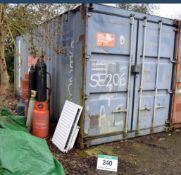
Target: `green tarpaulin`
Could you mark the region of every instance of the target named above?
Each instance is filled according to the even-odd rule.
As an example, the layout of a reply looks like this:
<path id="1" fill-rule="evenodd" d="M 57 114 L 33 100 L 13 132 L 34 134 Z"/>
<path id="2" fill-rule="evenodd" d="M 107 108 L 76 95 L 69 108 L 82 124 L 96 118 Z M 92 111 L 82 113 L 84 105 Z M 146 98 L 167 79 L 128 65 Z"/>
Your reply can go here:
<path id="1" fill-rule="evenodd" d="M 22 116 L 14 116 L 9 113 L 7 109 L 3 109 L 0 116 L 0 175 L 64 175 L 64 171 L 63 167 L 53 156 L 49 149 L 47 144 L 45 140 L 33 136 L 27 132 L 25 125 L 25 118 Z"/>
<path id="2" fill-rule="evenodd" d="M 4 108 L 4 110 L 3 108 L 0 114 L 0 128 L 8 129 L 12 130 L 23 131 L 28 132 L 28 131 L 25 124 L 26 124 L 26 118 L 23 116 L 16 116 L 12 115 L 8 108 Z"/>

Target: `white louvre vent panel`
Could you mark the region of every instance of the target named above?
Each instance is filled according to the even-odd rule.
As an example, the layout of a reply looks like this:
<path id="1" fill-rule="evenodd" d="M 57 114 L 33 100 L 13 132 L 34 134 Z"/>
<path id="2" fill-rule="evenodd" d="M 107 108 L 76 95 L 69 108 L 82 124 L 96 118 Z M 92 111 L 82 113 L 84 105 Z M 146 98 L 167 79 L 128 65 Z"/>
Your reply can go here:
<path id="1" fill-rule="evenodd" d="M 69 143 L 69 149 L 70 151 L 73 147 L 77 137 L 80 127 L 78 126 L 77 126 L 74 131 L 74 134 L 72 134 L 72 137 Z"/>
<path id="2" fill-rule="evenodd" d="M 79 128 L 77 125 L 82 111 L 82 107 L 76 104 L 69 101 L 66 101 L 65 103 L 62 111 L 57 125 L 53 136 L 52 141 L 62 152 L 68 152 L 73 146 L 75 142 L 79 129 Z"/>

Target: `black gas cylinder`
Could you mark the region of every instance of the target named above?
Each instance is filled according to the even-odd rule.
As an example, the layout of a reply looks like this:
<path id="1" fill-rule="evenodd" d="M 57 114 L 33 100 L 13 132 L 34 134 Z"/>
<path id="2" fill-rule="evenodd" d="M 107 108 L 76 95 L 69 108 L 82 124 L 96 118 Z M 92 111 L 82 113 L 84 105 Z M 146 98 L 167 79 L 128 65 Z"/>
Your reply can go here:
<path id="1" fill-rule="evenodd" d="M 30 68 L 29 75 L 29 100 L 31 96 L 31 90 L 36 90 L 36 80 L 35 67 L 33 64 Z"/>
<path id="2" fill-rule="evenodd" d="M 36 88 L 37 94 L 36 99 L 41 102 L 42 101 L 46 101 L 47 99 L 47 90 L 46 92 L 47 84 L 46 72 L 47 68 L 46 65 L 43 59 L 43 56 L 39 58 L 35 66 L 36 82 Z"/>

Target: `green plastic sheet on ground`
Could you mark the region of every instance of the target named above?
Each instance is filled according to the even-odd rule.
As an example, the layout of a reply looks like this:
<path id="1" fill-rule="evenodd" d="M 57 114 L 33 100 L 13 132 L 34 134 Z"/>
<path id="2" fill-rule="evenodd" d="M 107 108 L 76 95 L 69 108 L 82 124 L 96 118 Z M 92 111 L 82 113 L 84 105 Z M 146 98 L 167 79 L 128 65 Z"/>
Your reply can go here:
<path id="1" fill-rule="evenodd" d="M 19 130 L 23 131 L 28 132 L 28 131 L 25 124 L 26 124 L 26 118 L 23 116 L 18 116 L 12 115 L 12 114 L 9 110 L 8 108 L 3 108 L 0 114 L 0 128 L 4 128 L 7 129 L 21 131 Z"/>
<path id="2" fill-rule="evenodd" d="M 14 117 L 11 113 L 7 113 L 7 108 L 1 112 L 0 119 L 0 175 L 64 175 L 64 171 L 63 167 L 53 156 L 49 149 L 47 144 L 45 140 L 33 136 L 27 132 L 25 125 L 25 121 L 24 117 L 20 116 Z M 15 124 L 15 126 L 12 125 Z"/>

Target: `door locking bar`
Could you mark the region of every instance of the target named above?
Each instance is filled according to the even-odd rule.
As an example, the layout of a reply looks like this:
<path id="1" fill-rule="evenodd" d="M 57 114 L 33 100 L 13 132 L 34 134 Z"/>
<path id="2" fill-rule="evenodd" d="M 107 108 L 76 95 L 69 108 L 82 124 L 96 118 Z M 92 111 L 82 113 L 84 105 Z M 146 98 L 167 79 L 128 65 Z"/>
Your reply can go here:
<path id="1" fill-rule="evenodd" d="M 130 26 L 131 30 L 130 31 L 130 51 L 129 56 L 130 54 L 129 58 L 128 73 L 128 77 L 127 92 L 127 102 L 126 106 L 127 106 L 125 119 L 124 128 L 124 136 L 127 136 L 128 130 L 128 125 L 129 111 L 130 95 L 130 91 L 131 75 L 131 68 L 133 53 L 133 41 L 132 43 L 133 39 L 134 25 L 135 17 L 134 19 L 134 15 L 131 14 L 130 19 Z"/>
<path id="2" fill-rule="evenodd" d="M 155 86 L 154 101 L 153 116 L 152 114 L 151 125 L 151 132 L 153 132 L 154 124 L 156 109 L 157 94 L 158 88 L 157 88 L 158 86 L 159 72 L 160 56 L 161 41 L 162 27 L 162 21 L 159 21 L 158 36 L 159 37 L 158 40 L 158 46 L 157 61 L 156 71 Z"/>
<path id="3" fill-rule="evenodd" d="M 141 109 L 141 103 L 143 84 L 144 67 L 145 55 L 146 38 L 147 34 L 147 17 L 145 17 L 143 23 L 143 42 L 142 57 L 142 63 L 141 70 L 141 74 L 140 78 L 141 78 L 140 86 L 140 90 L 139 105 L 138 103 L 139 109 L 140 109 Z M 140 129 L 140 110 L 139 111 L 138 109 L 137 123 L 136 126 L 136 133 L 138 136 Z"/>

